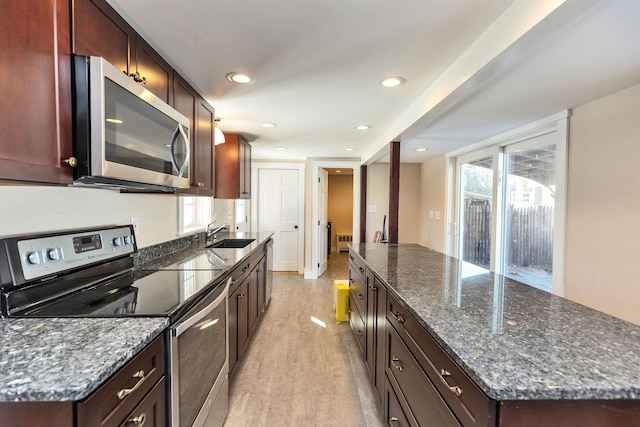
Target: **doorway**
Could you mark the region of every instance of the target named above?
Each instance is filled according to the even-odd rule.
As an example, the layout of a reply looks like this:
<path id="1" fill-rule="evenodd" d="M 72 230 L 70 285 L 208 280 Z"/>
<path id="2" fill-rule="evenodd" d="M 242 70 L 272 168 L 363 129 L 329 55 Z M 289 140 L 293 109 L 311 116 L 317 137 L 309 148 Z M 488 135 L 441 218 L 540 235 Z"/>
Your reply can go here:
<path id="1" fill-rule="evenodd" d="M 313 161 L 312 166 L 312 175 L 311 180 L 312 184 L 311 210 L 313 227 L 310 227 L 310 249 L 305 268 L 305 279 L 315 279 L 321 276 L 326 268 L 326 258 L 329 254 L 328 244 L 331 240 L 331 250 L 338 250 L 336 244 L 337 233 L 348 235 L 350 239 L 348 243 L 354 245 L 359 243 L 358 231 L 360 226 L 360 213 L 359 209 L 360 191 L 360 162 L 332 161 Z M 340 202 L 342 206 L 342 212 L 351 212 L 351 217 L 347 225 L 340 225 L 340 221 L 334 221 L 330 210 L 332 195 L 331 185 L 326 185 L 332 181 L 332 175 L 351 175 L 351 197 Z M 327 225 L 328 221 L 332 223 L 332 232 L 329 236 Z M 327 183 L 324 183 L 322 176 L 327 173 Z M 343 250 L 347 249 L 346 244 Z"/>

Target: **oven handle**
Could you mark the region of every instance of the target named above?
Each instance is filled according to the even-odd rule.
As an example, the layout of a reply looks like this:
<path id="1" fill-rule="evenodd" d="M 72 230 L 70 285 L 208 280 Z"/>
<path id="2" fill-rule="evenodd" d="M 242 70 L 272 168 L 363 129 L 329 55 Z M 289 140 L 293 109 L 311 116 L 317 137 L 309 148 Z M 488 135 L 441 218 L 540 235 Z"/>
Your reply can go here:
<path id="1" fill-rule="evenodd" d="M 204 318 L 220 304 L 226 302 L 229 286 L 230 286 L 231 278 L 229 278 L 226 282 L 222 293 L 216 299 L 194 315 L 190 316 L 181 323 L 178 324 L 172 328 L 172 335 L 178 337 L 184 332 L 196 323 Z"/>

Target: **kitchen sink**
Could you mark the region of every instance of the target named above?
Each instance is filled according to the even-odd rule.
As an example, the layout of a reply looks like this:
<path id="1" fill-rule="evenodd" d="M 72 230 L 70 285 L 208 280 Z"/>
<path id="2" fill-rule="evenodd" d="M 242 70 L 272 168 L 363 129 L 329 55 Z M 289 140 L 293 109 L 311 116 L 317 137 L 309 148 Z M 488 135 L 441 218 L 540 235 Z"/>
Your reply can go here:
<path id="1" fill-rule="evenodd" d="M 254 239 L 225 239 L 218 242 L 212 244 L 207 247 L 211 248 L 243 248 L 256 240 Z"/>

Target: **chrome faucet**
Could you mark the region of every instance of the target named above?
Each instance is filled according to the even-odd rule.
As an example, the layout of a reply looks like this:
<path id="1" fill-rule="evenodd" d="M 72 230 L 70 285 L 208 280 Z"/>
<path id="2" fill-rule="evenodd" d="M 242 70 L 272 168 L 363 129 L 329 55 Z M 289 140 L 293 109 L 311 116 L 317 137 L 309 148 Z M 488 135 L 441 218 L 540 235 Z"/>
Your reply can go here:
<path id="1" fill-rule="evenodd" d="M 215 239 L 216 234 L 217 234 L 225 230 L 229 230 L 230 229 L 230 225 L 228 224 L 224 224 L 211 230 L 210 226 L 214 224 L 217 220 L 215 220 L 206 226 L 206 239 L 208 239 L 212 237 Z"/>

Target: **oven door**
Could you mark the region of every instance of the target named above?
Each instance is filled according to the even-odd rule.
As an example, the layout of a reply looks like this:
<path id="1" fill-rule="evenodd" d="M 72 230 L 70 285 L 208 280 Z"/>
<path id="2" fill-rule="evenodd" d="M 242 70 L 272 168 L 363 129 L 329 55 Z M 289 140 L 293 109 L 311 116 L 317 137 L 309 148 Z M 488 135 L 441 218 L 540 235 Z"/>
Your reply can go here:
<path id="1" fill-rule="evenodd" d="M 170 328 L 171 410 L 172 425 L 184 427 L 195 426 L 222 426 L 228 410 L 228 327 L 227 318 L 228 308 L 227 297 L 229 285 L 229 279 L 224 286 L 219 286 L 208 295 L 186 315 Z"/>

